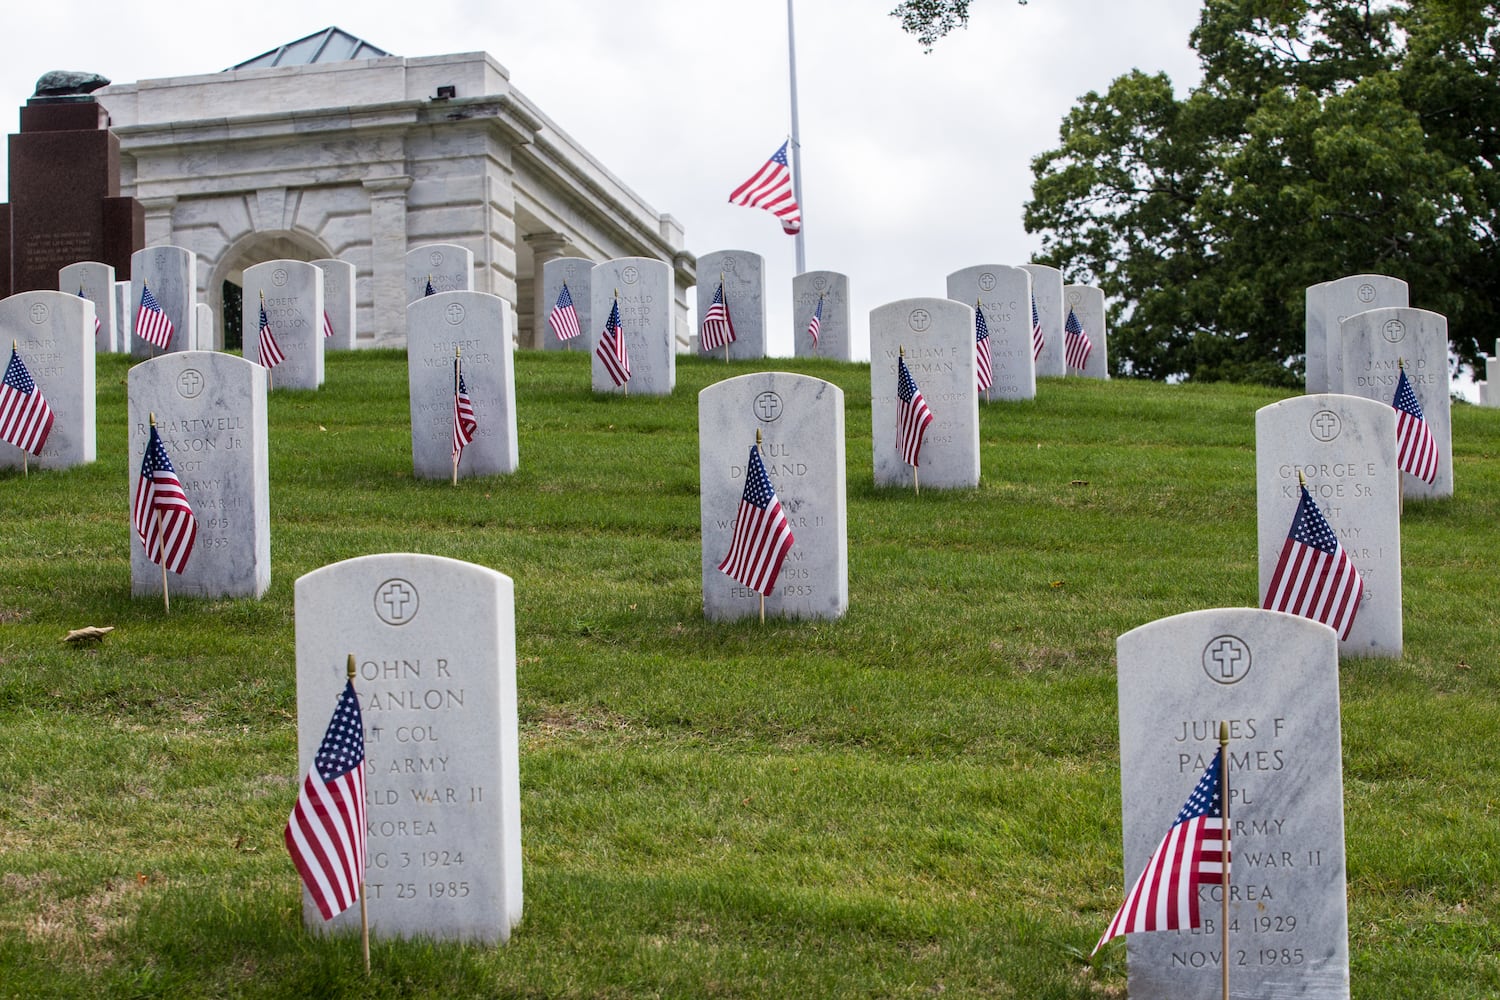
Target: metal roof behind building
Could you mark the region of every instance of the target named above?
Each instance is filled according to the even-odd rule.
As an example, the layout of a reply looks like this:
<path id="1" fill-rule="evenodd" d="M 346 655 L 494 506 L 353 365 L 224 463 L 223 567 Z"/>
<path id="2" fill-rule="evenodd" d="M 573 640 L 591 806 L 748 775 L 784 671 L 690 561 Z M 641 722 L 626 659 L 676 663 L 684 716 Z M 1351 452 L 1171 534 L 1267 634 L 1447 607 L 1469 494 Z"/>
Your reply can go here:
<path id="1" fill-rule="evenodd" d="M 336 27 L 330 27 L 323 30 L 286 44 L 231 67 L 232 70 L 315 64 L 368 59 L 392 55 Z"/>

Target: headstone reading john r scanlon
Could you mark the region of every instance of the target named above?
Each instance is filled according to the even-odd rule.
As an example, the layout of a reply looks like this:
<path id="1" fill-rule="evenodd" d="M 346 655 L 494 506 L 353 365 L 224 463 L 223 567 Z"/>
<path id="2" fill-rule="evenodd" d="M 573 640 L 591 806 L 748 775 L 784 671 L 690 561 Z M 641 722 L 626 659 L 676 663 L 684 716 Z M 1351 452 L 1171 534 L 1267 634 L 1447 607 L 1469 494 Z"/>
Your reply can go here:
<path id="1" fill-rule="evenodd" d="M 133 357 L 142 359 L 166 353 L 196 349 L 196 325 L 197 265 L 196 254 L 182 246 L 158 245 L 136 250 L 131 256 L 131 294 L 128 315 L 122 318 L 125 328 L 131 332 L 128 349 Z M 136 330 L 144 292 L 147 288 L 172 328 L 172 334 L 165 351 L 142 338 Z"/>
<path id="2" fill-rule="evenodd" d="M 1034 399 L 1036 394 L 1036 366 L 1033 357 L 1030 314 L 1031 276 L 1026 269 L 1002 265 L 980 265 L 955 271 L 947 277 L 947 298 L 971 305 L 978 301 L 985 314 L 993 382 L 988 392 L 979 394 L 981 401 Z"/>
<path id="3" fill-rule="evenodd" d="M 110 265 L 94 261 L 81 261 L 60 268 L 58 274 L 58 291 L 80 293 L 94 304 L 98 328 L 94 333 L 95 353 L 113 353 L 119 351 L 118 320 L 115 291 L 115 269 Z"/>
<path id="4" fill-rule="evenodd" d="M 792 284 L 792 340 L 795 358 L 818 357 L 841 361 L 853 361 L 853 333 L 850 319 L 849 278 L 841 273 L 823 270 L 806 272 L 794 276 Z M 809 328 L 816 314 L 818 324 L 816 343 Z"/>
<path id="5" fill-rule="evenodd" d="M 1297 997 L 1303 1000 L 1347 1000 L 1349 989 L 1337 640 L 1330 627 L 1297 616 L 1245 607 L 1192 612 L 1152 622 L 1119 636 L 1117 648 L 1125 884 L 1128 891 L 1218 748 L 1219 722 L 1228 722 L 1230 847 L 1229 962 L 1231 994 L 1237 997 Z M 1222 992 L 1222 886 L 1198 887 L 1200 926 L 1193 930 L 1141 932 L 1127 935 L 1131 1000 L 1218 1000 Z"/>
<path id="6" fill-rule="evenodd" d="M 323 384 L 325 346 L 322 332 L 323 294 L 322 289 L 323 271 L 309 262 L 281 258 L 254 265 L 244 270 L 242 313 L 243 350 L 245 359 L 258 362 L 261 324 L 262 295 L 266 319 L 284 360 L 268 370 L 270 385 L 277 389 L 317 389 Z"/>
<path id="7" fill-rule="evenodd" d="M 97 448 L 95 378 L 95 351 L 92 303 L 74 293 L 55 291 L 27 291 L 0 300 L 0 366 L 10 361 L 12 341 L 33 382 L 53 412 L 53 425 L 39 455 L 33 456 L 4 441 L 0 441 L 0 469 L 29 467 L 59 470 L 95 461 Z"/>
<path id="8" fill-rule="evenodd" d="M 356 656 L 355 685 L 365 726 L 367 825 L 366 897 L 371 937 L 505 942 L 522 915 L 522 872 L 513 581 L 492 569 L 432 555 L 390 553 L 356 557 L 301 576 L 295 583 L 299 772 L 304 774 L 323 736 L 330 711 L 345 683 L 347 656 Z M 304 922 L 311 927 L 359 931 L 359 908 L 353 906 L 326 924 L 304 890 Z"/>
<path id="9" fill-rule="evenodd" d="M 697 321 L 696 330 L 701 332 L 705 313 L 709 309 L 722 274 L 725 300 L 736 337 L 728 346 L 728 357 L 733 360 L 766 358 L 768 352 L 764 279 L 764 259 L 760 254 L 745 250 L 719 250 L 698 257 Z M 720 348 L 713 352 L 704 352 L 699 344 L 700 353 L 709 353 L 722 359 L 725 349 Z"/>
<path id="10" fill-rule="evenodd" d="M 616 386 L 597 355 L 592 358 L 592 388 L 597 392 L 636 395 L 670 395 L 675 385 L 675 343 L 673 331 L 673 281 L 671 268 L 666 262 L 651 258 L 629 257 L 609 260 L 594 266 L 590 276 L 592 325 L 583 331 L 591 354 L 599 344 L 600 336 L 617 292 L 623 331 L 632 373 L 626 386 Z"/>

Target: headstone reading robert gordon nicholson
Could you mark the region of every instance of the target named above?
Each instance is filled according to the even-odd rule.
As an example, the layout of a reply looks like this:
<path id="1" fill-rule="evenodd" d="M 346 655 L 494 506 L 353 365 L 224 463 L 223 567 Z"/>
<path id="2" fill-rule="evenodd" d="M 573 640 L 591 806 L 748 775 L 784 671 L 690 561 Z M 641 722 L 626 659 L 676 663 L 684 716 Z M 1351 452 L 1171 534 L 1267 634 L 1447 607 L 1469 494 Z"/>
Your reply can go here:
<path id="1" fill-rule="evenodd" d="M 357 335 L 356 322 L 355 289 L 356 270 L 353 263 L 337 259 L 320 259 L 310 262 L 323 273 L 324 310 L 332 330 L 331 335 L 325 330 L 325 350 L 349 350 L 355 348 Z"/>
<path id="2" fill-rule="evenodd" d="M 1315 621 L 1278 612 L 1232 608 L 1192 612 L 1152 622 L 1118 637 L 1117 650 L 1125 884 L 1128 892 L 1217 750 L 1219 722 L 1228 722 L 1231 853 L 1228 956 L 1232 996 L 1343 1000 L 1349 993 L 1337 649 L 1333 630 Z M 1131 1000 L 1219 1000 L 1224 957 L 1221 942 L 1222 886 L 1200 886 L 1198 929 L 1127 934 Z"/>
<path id="3" fill-rule="evenodd" d="M 443 292 L 415 301 L 407 307 L 409 396 L 412 428 L 413 465 L 415 477 L 448 480 L 452 474 L 452 453 L 456 350 L 461 351 L 463 381 L 474 410 L 476 427 L 472 441 L 463 450 L 458 469 L 459 478 L 513 472 L 518 466 L 515 388 L 510 313 L 504 300 L 484 292 Z"/>
<path id="4" fill-rule="evenodd" d="M 792 340 L 795 358 L 819 357 L 842 361 L 854 360 L 849 299 L 849 279 L 845 274 L 829 271 L 811 271 L 794 276 L 792 282 Z M 817 344 L 813 341 L 809 326 L 818 308 L 820 296 L 822 301 Z"/>
<path id="5" fill-rule="evenodd" d="M 1402 471 L 1404 496 L 1428 498 L 1453 496 L 1454 488 L 1452 453 L 1450 378 L 1448 364 L 1448 326 L 1446 316 L 1431 311 L 1402 307 L 1387 307 L 1354 314 L 1343 321 L 1341 331 L 1344 354 L 1345 392 L 1391 404 L 1394 399 L 1401 363 L 1435 441 L 1438 453 L 1437 474 L 1432 484 Z"/>
<path id="6" fill-rule="evenodd" d="M 94 304 L 98 328 L 94 333 L 95 353 L 112 353 L 118 350 L 118 320 L 115 293 L 115 269 L 109 265 L 92 261 L 82 261 L 59 268 L 58 290 L 65 292 L 81 293 Z"/>
<path id="7" fill-rule="evenodd" d="M 583 331 L 591 354 L 598 345 L 602 328 L 610 313 L 614 296 L 618 292 L 622 326 L 633 375 L 627 385 L 616 387 L 598 357 L 592 357 L 592 386 L 594 391 L 636 395 L 670 395 L 675 385 L 675 344 L 672 329 L 673 291 L 671 268 L 666 262 L 650 258 L 631 257 L 608 260 L 595 266 L 590 276 L 592 325 Z"/>
<path id="8" fill-rule="evenodd" d="M 329 712 L 345 682 L 347 655 L 356 656 L 355 682 L 365 727 L 367 806 L 367 909 L 372 937 L 505 942 L 522 915 L 522 872 L 513 581 L 491 569 L 443 557 L 392 553 L 358 557 L 323 567 L 296 580 L 295 593 L 299 761 L 304 772 L 323 735 Z M 326 925 L 304 892 L 304 922 L 312 927 L 358 932 L 359 907 L 351 907 Z"/>
<path id="9" fill-rule="evenodd" d="M 207 597 L 260 597 L 271 581 L 266 372 L 258 364 L 221 352 L 195 351 L 171 353 L 131 367 L 128 376 L 129 450 L 129 497 L 134 498 L 141 462 L 149 437 L 151 413 L 156 415 L 157 428 L 198 524 L 197 538 L 182 575 L 168 578 L 169 593 Z M 161 593 L 162 573 L 130 530 L 131 590 L 135 596 Z"/>
<path id="10" fill-rule="evenodd" d="M 771 595 L 766 598 L 766 614 L 797 618 L 835 618 L 844 614 L 848 607 L 844 407 L 842 389 L 818 378 L 782 372 L 763 372 L 728 379 L 707 387 L 699 393 L 700 499 L 704 609 L 709 620 L 730 620 L 759 614 L 759 593 L 741 585 L 717 569 L 730 549 L 738 506 L 744 490 L 746 463 L 758 429 L 762 432 L 761 458 L 794 537 Z"/>
<path id="11" fill-rule="evenodd" d="M 121 318 L 126 330 L 131 331 L 128 350 L 135 358 L 149 358 L 163 353 L 196 349 L 196 288 L 197 262 L 195 253 L 183 247 L 170 245 L 158 245 L 135 251 L 131 256 L 131 293 L 128 314 Z M 174 330 L 165 352 L 134 333 L 137 316 L 141 307 L 143 291 L 148 288 Z"/>
<path id="12" fill-rule="evenodd" d="M 0 364 L 8 363 L 13 342 L 30 376 L 53 412 L 53 425 L 39 456 L 33 456 L 6 442 L 0 440 L 0 468 L 35 468 L 59 470 L 95 461 L 97 449 L 94 340 L 92 331 L 93 313 L 91 303 L 75 294 L 57 291 L 29 291 L 10 296 L 0 302 Z"/>
<path id="13" fill-rule="evenodd" d="M 245 269 L 242 311 L 243 351 L 247 360 L 258 360 L 261 300 L 263 294 L 266 317 L 284 360 L 269 370 L 270 384 L 277 389 L 318 389 L 324 382 L 324 338 L 320 329 L 323 307 L 322 270 L 308 262 L 283 259 L 264 262 Z"/>
<path id="14" fill-rule="evenodd" d="M 1319 394 L 1292 398 L 1262 408 L 1256 412 L 1256 458 L 1259 600 L 1263 602 L 1300 499 L 1298 473 L 1304 474 L 1308 490 L 1364 580 L 1363 598 L 1347 639 L 1339 643 L 1342 656 L 1401 656 L 1402 647 L 1402 610 L 1400 540 L 1394 410 L 1389 404 L 1342 394 Z"/>
<path id="15" fill-rule="evenodd" d="M 1022 268 L 1003 265 L 979 265 L 954 272 L 947 277 L 947 297 L 972 306 L 977 300 L 985 312 L 993 382 L 988 392 L 980 395 L 981 401 L 1032 399 L 1036 396 L 1035 364 L 1033 359 L 1030 314 L 1031 276 Z"/>
<path id="16" fill-rule="evenodd" d="M 1377 274 L 1357 274 L 1326 282 L 1321 293 L 1323 304 L 1323 326 L 1326 342 L 1323 347 L 1326 363 L 1326 385 L 1321 391 L 1337 393 L 1345 392 L 1341 338 L 1341 325 L 1344 319 L 1362 311 L 1390 306 L 1405 306 L 1409 305 L 1407 283 L 1399 279 Z"/>
<path id="17" fill-rule="evenodd" d="M 405 259 L 406 290 L 408 303 L 424 297 L 429 282 L 435 292 L 473 289 L 473 251 L 458 244 L 435 243 L 421 245 L 408 250 Z"/>
<path id="18" fill-rule="evenodd" d="M 1104 292 L 1096 286 L 1077 284 L 1064 286 L 1064 314 L 1065 322 L 1068 309 L 1072 310 L 1092 346 L 1085 365 L 1081 370 L 1069 369 L 1069 374 L 1090 378 L 1105 380 L 1109 379 L 1107 321 Z"/>
<path id="19" fill-rule="evenodd" d="M 534 320 L 536 330 L 541 331 L 541 344 L 545 350 L 586 351 L 590 349 L 590 332 L 593 328 L 591 305 L 591 276 L 595 262 L 579 257 L 561 257 L 546 261 L 542 266 L 542 289 L 537 301 L 537 314 Z M 557 303 L 563 284 L 567 285 L 578 321 L 580 334 L 567 340 L 560 340 L 548 320 Z"/>
<path id="20" fill-rule="evenodd" d="M 1064 337 L 1066 310 L 1063 300 L 1063 277 L 1058 269 L 1045 265 L 1025 264 L 1020 266 L 1032 275 L 1032 288 L 1043 333 L 1044 347 L 1036 359 L 1036 373 L 1038 377 L 1063 377 L 1066 373 Z"/>
<path id="21" fill-rule="evenodd" d="M 760 254 L 744 250 L 719 250 L 698 257 L 697 320 L 696 329 L 701 332 L 704 315 L 710 306 L 722 274 L 726 304 L 737 337 L 728 347 L 728 355 L 731 360 L 760 359 L 767 356 L 766 309 L 764 283 L 764 260 Z M 722 358 L 725 350 L 720 348 L 712 354 Z"/>
<path id="22" fill-rule="evenodd" d="M 920 487 L 953 488 L 977 486 L 980 470 L 974 309 L 946 298 L 911 298 L 883 305 L 871 311 L 871 402 L 875 484 L 911 487 L 912 467 L 906 464 L 897 447 L 898 424 L 897 375 L 899 350 L 904 346 L 906 363 L 933 416 L 919 452 L 918 479 Z"/>

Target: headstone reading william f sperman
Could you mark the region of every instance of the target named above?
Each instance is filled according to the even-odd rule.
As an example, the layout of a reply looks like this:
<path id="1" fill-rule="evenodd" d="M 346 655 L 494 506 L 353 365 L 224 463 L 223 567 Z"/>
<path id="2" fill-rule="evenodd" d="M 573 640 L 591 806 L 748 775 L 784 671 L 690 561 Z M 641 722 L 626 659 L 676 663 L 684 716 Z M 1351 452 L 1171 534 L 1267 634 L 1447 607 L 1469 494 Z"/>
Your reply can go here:
<path id="1" fill-rule="evenodd" d="M 1034 399 L 1036 394 L 1036 367 L 1033 355 L 1030 312 L 1031 276 L 1026 269 L 1002 265 L 979 265 L 954 272 L 947 276 L 947 298 L 971 305 L 978 301 L 985 314 L 993 382 L 988 391 L 980 394 L 981 401 Z"/>
<path id="2" fill-rule="evenodd" d="M 93 311 L 91 302 L 72 293 L 45 290 L 18 293 L 0 300 L 0 366 L 9 362 L 12 345 L 53 413 L 53 424 L 39 455 L 33 456 L 8 442 L 0 441 L 0 468 L 34 468 L 60 470 L 95 461 L 97 448 Z"/>
<path id="3" fill-rule="evenodd" d="M 852 361 L 854 357 L 853 336 L 850 317 L 849 280 L 845 274 L 826 270 L 805 272 L 794 276 L 792 282 L 792 332 L 793 353 L 796 358 L 818 357 L 841 361 Z M 816 342 L 810 329 L 815 315 L 817 320 Z"/>
<path id="4" fill-rule="evenodd" d="M 522 916 L 522 872 L 513 581 L 492 569 L 432 555 L 390 553 L 356 557 L 300 576 L 295 585 L 299 773 L 306 773 L 345 680 L 348 655 L 356 657 L 356 687 L 365 729 L 367 825 L 366 897 L 371 936 L 504 943 Z M 326 924 L 304 890 L 304 922 L 313 928 L 359 932 L 360 909 L 353 906 Z"/>
<path id="5" fill-rule="evenodd" d="M 744 492 L 747 460 L 758 430 L 762 432 L 761 459 L 794 538 L 765 606 L 767 615 L 794 618 L 835 618 L 844 615 L 848 605 L 848 563 L 843 392 L 836 385 L 810 376 L 781 372 L 762 372 L 735 377 L 710 385 L 699 393 L 699 451 L 702 572 L 705 616 L 711 620 L 730 620 L 759 614 L 760 594 L 717 569 L 731 548 L 739 505 Z"/>
<path id="6" fill-rule="evenodd" d="M 115 269 L 110 265 L 93 261 L 82 261 L 59 268 L 58 287 L 60 291 L 81 294 L 94 304 L 97 326 L 94 335 L 96 353 L 113 353 L 119 350 L 119 326 L 115 293 Z"/>
<path id="7" fill-rule="evenodd" d="M 159 245 L 136 250 L 131 256 L 131 293 L 128 314 L 122 317 L 123 328 L 131 332 L 128 349 L 132 356 L 142 359 L 176 351 L 196 349 L 197 258 L 192 251 L 181 246 Z M 171 323 L 172 332 L 165 351 L 141 337 L 136 329 L 145 292 L 148 288 L 166 321 Z"/>
<path id="8" fill-rule="evenodd" d="M 595 392 L 635 395 L 670 395 L 675 385 L 675 343 L 673 331 L 673 283 L 671 267 L 665 261 L 641 257 L 614 258 L 594 266 L 590 276 L 592 325 L 583 331 L 591 354 L 598 346 L 602 329 L 609 315 L 617 292 L 622 328 L 631 368 L 631 379 L 623 386 L 617 387 L 597 355 L 592 358 L 592 387 Z"/>
<path id="9" fill-rule="evenodd" d="M 198 525 L 197 538 L 182 574 L 168 577 L 169 594 L 205 597 L 261 597 L 271 583 L 266 373 L 258 364 L 221 352 L 193 351 L 168 354 L 133 366 L 128 373 L 129 496 L 134 499 L 142 458 L 149 438 L 151 414 Z M 131 593 L 136 596 L 160 594 L 162 585 L 161 564 L 153 562 L 131 528 L 130 532 Z"/>
<path id="10" fill-rule="evenodd" d="M 473 251 L 458 244 L 432 243 L 411 248 L 405 256 L 405 277 L 408 303 L 425 296 L 429 282 L 434 292 L 473 289 Z"/>
<path id="11" fill-rule="evenodd" d="M 728 346 L 728 357 L 733 360 L 766 358 L 768 352 L 764 279 L 764 259 L 760 254 L 745 250 L 720 250 L 701 255 L 698 259 L 697 330 L 701 332 L 705 313 L 709 309 L 722 275 L 725 301 L 737 338 Z M 724 347 L 712 352 L 704 352 L 700 343 L 699 352 L 723 358 Z"/>
<path id="12" fill-rule="evenodd" d="M 1230 864 L 1227 959 L 1232 997 L 1295 997 L 1304 1000 L 1347 1000 L 1349 988 L 1337 639 L 1329 626 L 1281 612 L 1230 608 L 1191 612 L 1155 621 L 1119 636 L 1117 650 L 1125 889 L 1132 887 L 1218 749 L 1220 722 L 1228 723 Z M 1198 886 L 1199 927 L 1127 934 L 1131 1000 L 1217 1000 L 1221 996 L 1223 888 L 1215 884 Z"/>
<path id="13" fill-rule="evenodd" d="M 242 310 L 243 352 L 246 360 L 259 361 L 261 303 L 263 298 L 266 319 L 284 360 L 269 369 L 270 385 L 276 389 L 317 389 L 323 384 L 325 346 L 322 331 L 323 295 L 321 270 L 310 262 L 283 259 L 264 262 L 245 269 Z"/>
<path id="14" fill-rule="evenodd" d="M 591 343 L 589 332 L 594 326 L 591 308 L 591 278 L 594 262 L 581 257 L 560 257 L 543 262 L 541 291 L 537 299 L 537 314 L 534 320 L 534 328 L 541 332 L 541 343 L 545 350 L 588 351 Z M 578 322 L 579 335 L 561 340 L 549 320 L 565 284 Z"/>

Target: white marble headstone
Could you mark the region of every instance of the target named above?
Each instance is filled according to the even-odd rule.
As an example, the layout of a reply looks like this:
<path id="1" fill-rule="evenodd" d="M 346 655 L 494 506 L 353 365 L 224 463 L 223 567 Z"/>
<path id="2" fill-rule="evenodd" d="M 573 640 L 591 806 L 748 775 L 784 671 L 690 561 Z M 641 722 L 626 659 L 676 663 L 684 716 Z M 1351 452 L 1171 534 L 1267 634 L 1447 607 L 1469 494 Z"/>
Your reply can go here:
<path id="1" fill-rule="evenodd" d="M 989 346 L 993 383 L 988 392 L 979 394 L 981 401 L 1034 399 L 1036 394 L 1036 367 L 1033 359 L 1030 315 L 1031 275 L 1026 269 L 1004 265 L 978 265 L 954 272 L 947 276 L 947 298 L 970 305 L 979 302 L 984 311 L 989 335 Z"/>
<path id="2" fill-rule="evenodd" d="M 115 309 L 117 317 L 117 334 L 114 350 L 121 353 L 129 353 L 134 320 L 134 316 L 131 310 L 131 298 L 132 282 L 117 280 L 114 284 Z"/>
<path id="3" fill-rule="evenodd" d="M 1400 657 L 1402 650 L 1402 589 L 1400 529 L 1395 440 L 1395 410 L 1388 404 L 1345 394 L 1319 394 L 1288 399 L 1260 408 L 1256 414 L 1256 469 L 1259 584 L 1257 604 L 1264 600 L 1299 502 L 1298 473 L 1305 475 L 1308 490 L 1364 580 L 1364 595 L 1348 638 L 1340 643 L 1341 655 Z"/>
<path id="4" fill-rule="evenodd" d="M 198 342 L 195 350 L 218 350 L 222 348 L 222 340 L 212 307 L 206 303 L 200 302 L 196 304 L 195 333 Z"/>
<path id="5" fill-rule="evenodd" d="M 592 358 L 592 386 L 594 391 L 636 395 L 670 395 L 675 385 L 675 341 L 672 327 L 674 299 L 671 268 L 666 262 L 652 258 L 628 257 L 601 262 L 592 269 L 590 280 L 592 325 L 583 331 L 591 355 L 598 345 L 603 326 L 609 316 L 614 296 L 618 293 L 622 326 L 633 375 L 626 386 L 616 387 L 597 356 Z"/>
<path id="6" fill-rule="evenodd" d="M 1095 286 L 1076 284 L 1064 286 L 1064 318 L 1066 322 L 1067 310 L 1072 309 L 1082 328 L 1089 338 L 1092 348 L 1083 370 L 1067 369 L 1068 374 L 1103 380 L 1109 380 L 1107 317 L 1103 290 Z"/>
<path id="7" fill-rule="evenodd" d="M 473 289 L 473 251 L 459 244 L 433 243 L 414 247 L 407 252 L 405 259 L 406 286 L 408 303 L 424 297 L 429 280 L 435 292 Z"/>
<path id="8" fill-rule="evenodd" d="M 321 330 L 321 320 L 324 304 L 321 269 L 308 262 L 281 258 L 254 265 L 244 270 L 242 314 L 243 355 L 246 359 L 258 364 L 261 298 L 263 294 L 267 319 L 285 360 L 268 370 L 269 382 L 273 389 L 317 389 L 324 383 L 324 340 Z"/>
<path id="9" fill-rule="evenodd" d="M 1328 370 L 1327 365 L 1328 335 L 1324 325 L 1324 317 L 1327 281 L 1305 287 L 1305 309 L 1304 316 L 1305 338 L 1305 392 L 1310 394 L 1328 391 Z"/>
<path id="10" fill-rule="evenodd" d="M 116 353 L 119 349 L 119 327 L 115 289 L 115 270 L 112 265 L 91 261 L 83 261 L 62 267 L 59 271 L 59 291 L 80 293 L 94 304 L 98 328 L 94 335 L 96 353 Z"/>
<path id="11" fill-rule="evenodd" d="M 1060 270 L 1049 266 L 1029 263 L 1020 266 L 1032 275 L 1032 288 L 1043 333 L 1043 349 L 1036 359 L 1036 373 L 1038 377 L 1063 377 L 1066 373 L 1064 346 L 1064 325 L 1066 314 L 1063 298 L 1064 281 Z"/>
<path id="12" fill-rule="evenodd" d="M 463 450 L 458 467 L 459 478 L 514 472 L 518 466 L 515 385 L 510 313 L 503 299 L 483 292 L 455 291 L 418 299 L 407 306 L 409 399 L 412 425 L 413 470 L 416 478 L 449 480 L 452 475 L 453 412 L 455 385 L 455 352 L 461 353 L 463 379 L 474 409 L 476 428 L 473 439 Z"/>
<path id="13" fill-rule="evenodd" d="M 732 378 L 710 385 L 699 393 L 699 455 L 703 593 L 705 614 L 709 620 L 731 620 L 759 614 L 760 595 L 717 570 L 731 546 L 737 510 L 744 490 L 746 464 L 758 430 L 762 432 L 761 458 L 794 538 L 772 592 L 765 600 L 766 615 L 796 618 L 838 618 L 848 607 L 848 563 L 843 392 L 834 384 L 808 376 L 783 372 L 762 372 Z"/>
<path id="14" fill-rule="evenodd" d="M 1450 379 L 1448 364 L 1448 326 L 1446 317 L 1439 313 L 1405 307 L 1387 307 L 1354 314 L 1341 323 L 1345 389 L 1346 393 L 1392 404 L 1402 362 L 1438 449 L 1438 471 L 1433 485 L 1407 472 L 1401 472 L 1405 497 L 1436 498 L 1454 495 L 1452 452 Z"/>
<path id="15" fill-rule="evenodd" d="M 125 328 L 131 331 L 129 352 L 136 358 L 146 358 L 166 353 L 196 349 L 196 314 L 197 264 L 196 255 L 187 248 L 171 245 L 157 245 L 134 251 L 131 260 L 131 290 L 128 314 L 121 318 Z M 143 289 L 147 286 L 173 327 L 173 333 L 166 352 L 162 351 L 134 334 L 135 322 L 141 306 Z"/>
<path id="16" fill-rule="evenodd" d="M 295 582 L 299 783 L 309 767 L 346 681 L 347 657 L 354 654 L 366 749 L 367 848 L 366 897 L 371 936 L 503 943 L 522 916 L 522 872 L 514 606 L 512 579 L 484 566 L 431 555 L 388 553 L 353 558 L 307 573 Z M 358 905 L 326 923 L 304 892 L 303 919 L 310 928 L 359 932 Z"/>
<path id="17" fill-rule="evenodd" d="M 331 335 L 325 335 L 325 350 L 350 350 L 356 347 L 357 338 L 355 289 L 356 269 L 353 263 L 337 259 L 320 259 L 310 262 L 323 273 L 324 309 L 332 329 Z"/>
<path id="18" fill-rule="evenodd" d="M 854 356 L 849 294 L 849 278 L 844 274 L 827 270 L 806 272 L 794 276 L 792 282 L 792 340 L 794 357 L 818 357 L 841 361 L 852 361 Z M 822 310 L 819 320 L 818 343 L 814 345 L 809 329 L 810 324 L 822 296 Z"/>
<path id="19" fill-rule="evenodd" d="M 591 277 L 595 262 L 581 257 L 560 257 L 543 262 L 540 290 L 536 300 L 535 330 L 541 331 L 542 347 L 547 350 L 589 351 L 594 321 L 591 306 Z M 580 335 L 561 342 L 547 320 L 556 304 L 564 283 L 566 283 L 578 318 Z"/>
<path id="20" fill-rule="evenodd" d="M 168 354 L 133 366 L 128 373 L 129 495 L 133 504 L 150 427 L 150 415 L 155 414 L 158 432 L 198 523 L 197 539 L 182 574 L 168 574 L 169 593 L 206 597 L 260 597 L 269 588 L 271 577 L 266 371 L 255 363 L 221 352 L 193 351 Z M 161 593 L 161 564 L 151 561 L 133 529 L 127 529 L 130 542 L 131 590 L 135 596 Z"/>
<path id="21" fill-rule="evenodd" d="M 1327 374 L 1326 386 L 1322 391 L 1338 393 L 1345 391 L 1343 365 L 1343 351 L 1340 343 L 1342 322 L 1349 316 L 1372 309 L 1390 306 L 1405 306 L 1409 305 L 1407 282 L 1379 274 L 1357 274 L 1326 282 L 1321 293 L 1323 301 L 1323 326 L 1326 340 L 1325 351 Z"/>
<path id="22" fill-rule="evenodd" d="M 71 292 L 40 290 L 15 294 L 0 301 L 0 336 L 3 340 L 0 365 L 8 364 L 13 340 L 18 354 L 53 413 L 53 425 L 39 455 L 34 456 L 7 442 L 0 440 L 0 468 L 64 469 L 95 461 L 97 444 L 96 422 L 94 313 L 92 302 Z"/>
<path id="23" fill-rule="evenodd" d="M 1228 723 L 1230 842 L 1229 959 L 1231 996 L 1348 1000 L 1349 985 L 1337 641 L 1331 628 L 1301 617 L 1258 609 L 1230 608 L 1191 612 L 1149 623 L 1118 637 L 1117 649 L 1125 892 L 1133 885 L 1217 751 L 1219 723 Z M 1214 885 L 1198 889 L 1200 927 L 1189 930 L 1132 933 L 1126 936 L 1131 1000 L 1217 1000 L 1221 996 L 1223 887 Z"/>
<path id="24" fill-rule="evenodd" d="M 957 488 L 978 486 L 980 475 L 979 434 L 974 312 L 970 306 L 944 298 L 910 298 L 883 305 L 871 311 L 871 405 L 875 484 L 911 488 L 913 475 L 898 449 L 898 411 L 897 388 L 899 350 L 904 347 L 906 363 L 933 416 L 920 451 L 918 471 L 920 488 Z"/>
<path id="25" fill-rule="evenodd" d="M 766 308 L 764 282 L 764 260 L 760 254 L 745 250 L 719 250 L 698 256 L 697 323 L 695 328 L 700 334 L 699 350 L 702 354 L 701 335 L 703 319 L 712 301 L 722 274 L 726 304 L 737 337 L 727 348 L 730 360 L 759 359 L 767 357 Z M 725 349 L 720 348 L 714 354 L 722 359 Z"/>

